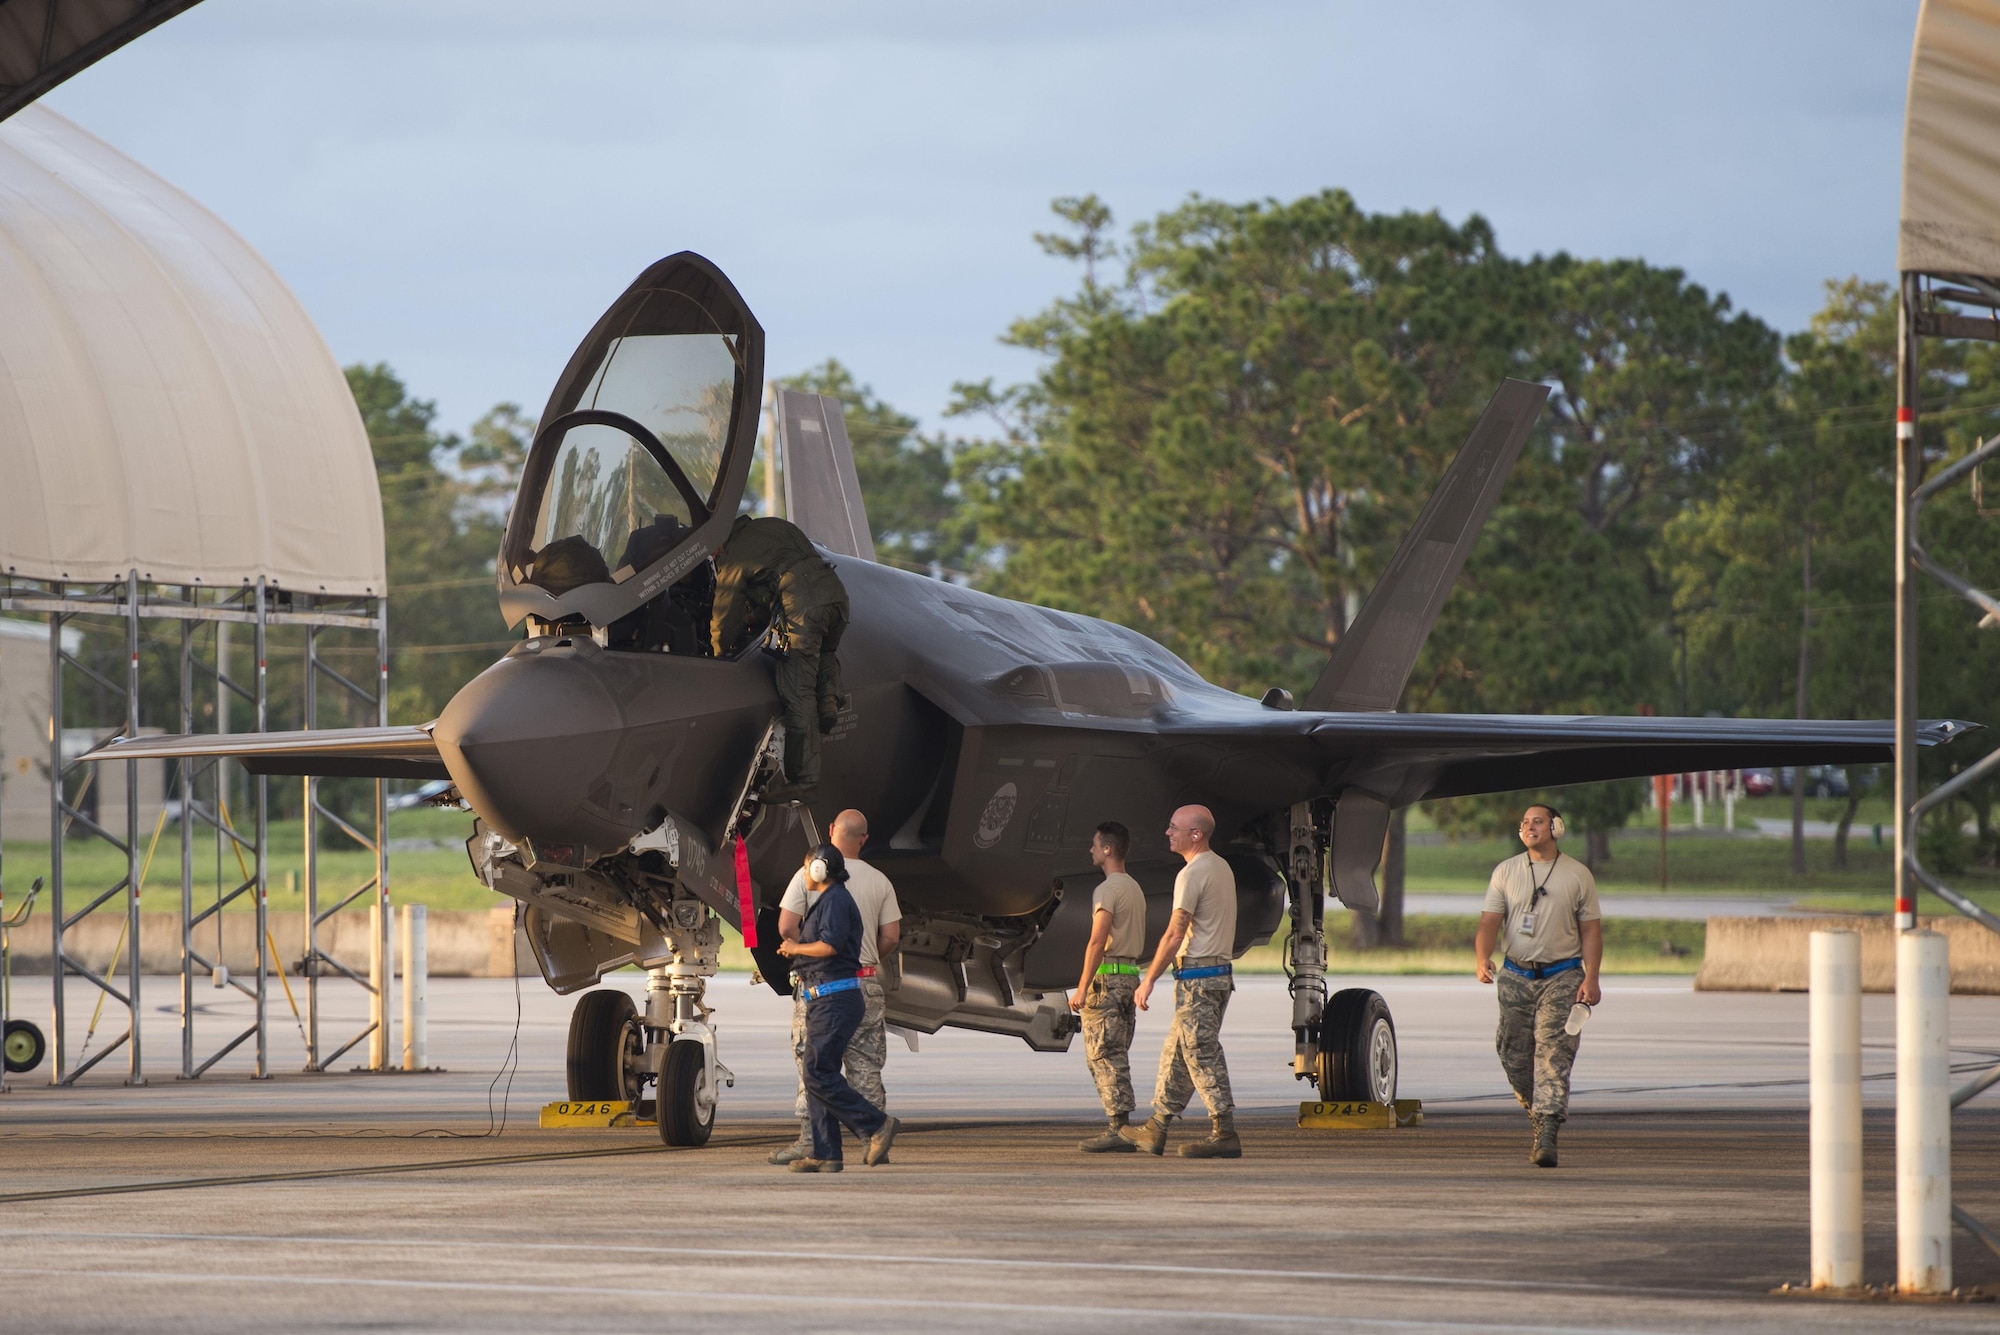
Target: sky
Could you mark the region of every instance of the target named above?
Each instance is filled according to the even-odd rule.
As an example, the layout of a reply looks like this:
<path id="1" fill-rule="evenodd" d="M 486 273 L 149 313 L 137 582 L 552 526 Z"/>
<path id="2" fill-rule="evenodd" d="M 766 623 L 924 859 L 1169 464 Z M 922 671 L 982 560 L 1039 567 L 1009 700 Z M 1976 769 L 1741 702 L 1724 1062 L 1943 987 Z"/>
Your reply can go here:
<path id="1" fill-rule="evenodd" d="M 996 341 L 1008 324 L 1074 287 L 1076 271 L 1034 245 L 1054 197 L 1097 192 L 1125 227 L 1198 194 L 1225 200 L 1286 199 L 1341 186 L 1366 209 L 1487 216 L 1505 252 L 1639 258 L 1673 267 L 1785 331 L 1805 325 L 1831 277 L 1893 275 L 1902 109 L 1917 0 L 1690 0 L 1676 5 L 1419 0 L 1402 3 L 795 0 L 698 5 L 672 0 L 207 0 L 50 93 L 45 102 L 191 194 L 245 236 L 293 287 L 342 363 L 387 361 L 453 431 L 505 400 L 537 413 L 570 353 L 603 308 L 650 262 L 683 248 L 703 252 L 732 276 L 768 332 L 767 370 L 788 375 L 833 355 L 885 399 L 938 429 L 955 380 L 1025 380 L 1035 360 Z"/>

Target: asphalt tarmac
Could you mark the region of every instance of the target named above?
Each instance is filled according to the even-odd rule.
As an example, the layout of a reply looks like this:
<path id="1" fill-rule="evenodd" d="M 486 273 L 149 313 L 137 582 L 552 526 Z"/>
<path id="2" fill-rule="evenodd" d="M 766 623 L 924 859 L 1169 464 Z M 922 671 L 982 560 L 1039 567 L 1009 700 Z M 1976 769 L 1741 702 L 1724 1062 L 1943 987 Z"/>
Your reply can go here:
<path id="1" fill-rule="evenodd" d="M 1373 979 L 1395 1010 L 1405 1095 L 1425 1100 L 1426 1125 L 1396 1132 L 1299 1131 L 1281 978 L 1245 978 L 1224 1028 L 1248 1155 L 1236 1163 L 1077 1154 L 1097 1112 L 1080 1053 L 1035 1055 L 1017 1042 L 970 1034 L 927 1035 L 914 1055 L 891 1039 L 890 1101 L 909 1124 L 888 1166 L 806 1178 L 765 1165 L 764 1154 L 791 1137 L 787 1002 L 731 976 L 713 985 L 726 1061 L 738 1075 L 707 1148 L 664 1150 L 651 1130 L 539 1131 L 534 1110 L 560 1096 L 568 1001 L 522 981 L 518 1073 L 493 1085 L 515 1033 L 515 986 L 505 979 L 432 983 L 432 1075 L 288 1074 L 253 1083 L 235 1054 L 198 1082 L 176 1081 L 175 987 L 148 979 L 148 1087 L 125 1089 L 106 1065 L 65 1091 L 20 1076 L 0 1102 L 0 1330 L 840 1331 L 1230 1329 L 1565 1331 L 1996 1329 L 2000 1306 L 1806 1300 L 1767 1295 L 1808 1266 L 1804 996 L 1696 994 L 1684 979 L 1618 979 L 1586 1032 L 1560 1170 L 1527 1165 L 1527 1129 L 1491 1057 L 1492 994 L 1468 979 Z M 1893 1279 L 1893 1082 L 1871 1077 L 1867 1089 L 1868 1279 Z M 1955 1201 L 1989 1224 L 2000 1223 L 2000 1105 L 1973 1102 L 1954 1121 Z M 2000 1058 L 2000 997 L 1953 1000 L 1954 1061 L 1970 1069 Z M 1893 1068 L 1892 998 L 1864 998 L 1864 1071 L 1881 1078 Z M 2000 1290 L 2000 1260 L 1958 1232 L 1958 1283 Z M 295 1071 L 302 1049 L 281 994 L 275 993 L 274 1066 Z M 327 987 L 323 1023 L 344 1038 L 361 1011 L 355 989 Z M 1156 1008 L 1134 1044 L 1143 1099 L 1165 1020 Z M 226 1037 L 237 1002 L 208 991 L 203 1043 Z"/>

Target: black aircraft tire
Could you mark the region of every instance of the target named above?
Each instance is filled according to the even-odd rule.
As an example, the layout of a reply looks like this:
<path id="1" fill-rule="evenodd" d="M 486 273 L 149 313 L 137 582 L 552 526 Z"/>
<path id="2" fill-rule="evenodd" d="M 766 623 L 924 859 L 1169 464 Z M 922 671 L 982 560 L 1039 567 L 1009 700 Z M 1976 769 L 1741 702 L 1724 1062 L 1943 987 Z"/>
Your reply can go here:
<path id="1" fill-rule="evenodd" d="M 623 1068 L 623 1049 L 626 1027 L 636 1019 L 636 1008 L 630 996 L 617 989 L 598 989 L 581 996 L 572 1014 L 567 1047 L 567 1088 L 570 1101 L 618 1100 L 627 1098 Z"/>
<path id="2" fill-rule="evenodd" d="M 1346 989 L 1332 995 L 1323 1012 L 1320 1039 L 1319 1084 L 1322 1100 L 1333 1102 L 1362 1101 L 1393 1103 L 1396 1094 L 1398 1062 L 1393 1022 L 1388 1006 L 1378 993 L 1368 989 Z"/>
<path id="3" fill-rule="evenodd" d="M 41 1030 L 31 1022 L 14 1019 L 6 1022 L 4 1036 L 4 1066 L 8 1073 L 24 1073 L 36 1069 L 42 1062 L 46 1053 L 46 1040 Z"/>
<path id="4" fill-rule="evenodd" d="M 679 1147 L 699 1147 L 708 1141 L 714 1125 L 716 1107 L 712 1093 L 704 1116 L 698 1098 L 706 1062 L 703 1044 L 692 1039 L 667 1043 L 658 1081 L 658 1127 L 663 1144 Z"/>

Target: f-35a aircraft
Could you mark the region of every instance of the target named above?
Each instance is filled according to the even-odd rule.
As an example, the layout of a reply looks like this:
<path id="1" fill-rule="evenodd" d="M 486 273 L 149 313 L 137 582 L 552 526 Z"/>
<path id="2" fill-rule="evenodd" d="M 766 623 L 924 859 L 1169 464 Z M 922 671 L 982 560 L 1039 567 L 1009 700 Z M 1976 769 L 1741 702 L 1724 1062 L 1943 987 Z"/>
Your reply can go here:
<path id="1" fill-rule="evenodd" d="M 789 514 L 820 543 L 851 596 L 852 620 L 841 650 L 851 702 L 826 743 L 818 798 L 803 807 L 762 804 L 782 752 L 771 655 L 756 641 L 718 658 L 707 645 L 711 554 L 738 512 L 756 443 L 765 334 L 732 283 L 703 257 L 683 252 L 649 267 L 594 325 L 554 387 L 529 452 L 496 570 L 501 611 L 526 636 L 423 727 L 121 740 L 95 757 L 235 755 L 254 773 L 447 778 L 478 818 L 468 851 L 480 880 L 525 905 L 524 932 L 549 986 L 570 994 L 629 964 L 650 971 L 644 1012 L 614 988 L 585 992 L 571 1021 L 570 1095 L 639 1100 L 654 1085 L 661 1133 L 670 1144 L 705 1142 L 724 1082 L 704 986 L 716 971 L 723 924 L 747 930 L 764 980 L 784 992 L 786 968 L 775 952 L 777 899 L 819 826 L 844 806 L 863 810 L 873 831 L 865 856 L 896 884 L 905 920 L 888 1010 L 891 1023 L 923 1033 L 948 1025 L 1022 1037 L 1036 1050 L 1064 1050 L 1072 1033 L 1065 992 L 1080 970 L 1095 879 L 1086 849 L 1096 823 L 1118 819 L 1137 832 L 1130 869 L 1147 892 L 1151 940 L 1164 929 L 1177 861 L 1154 836 L 1179 804 L 1207 804 L 1239 888 L 1237 954 L 1269 938 L 1285 915 L 1296 1072 L 1329 1099 L 1394 1098 L 1397 1060 L 1393 1020 L 1378 994 L 1358 989 L 1325 996 L 1324 890 L 1359 911 L 1377 907 L 1374 876 L 1391 810 L 1423 799 L 1681 771 L 1890 760 L 1890 723 L 1624 717 L 1468 716 L 1393 712 L 1417 655 L 1543 405 L 1544 385 L 1503 383 L 1302 705 L 1276 688 L 1257 701 L 1211 685 L 1153 640 L 1108 621 L 1014 602 L 876 563 L 837 403 L 804 395 L 777 396 Z M 1925 723 L 1921 741 L 1946 742 L 1966 725 Z"/>

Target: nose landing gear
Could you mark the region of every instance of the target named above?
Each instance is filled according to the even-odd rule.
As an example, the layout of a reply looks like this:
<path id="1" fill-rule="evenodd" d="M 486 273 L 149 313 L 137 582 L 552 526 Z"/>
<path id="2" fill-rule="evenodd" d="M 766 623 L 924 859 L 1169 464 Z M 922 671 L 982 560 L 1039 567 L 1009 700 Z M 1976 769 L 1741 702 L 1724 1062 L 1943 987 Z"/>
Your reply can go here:
<path id="1" fill-rule="evenodd" d="M 629 994 L 617 989 L 596 989 L 580 998 L 571 1018 L 567 1090 L 572 1101 L 623 1100 L 642 1118 L 652 1111 L 664 1144 L 685 1147 L 705 1145 L 712 1132 L 720 1088 L 734 1086 L 734 1073 L 717 1060 L 711 1009 L 704 1004 L 706 981 L 717 972 L 721 939 L 721 921 L 700 901 L 676 896 L 664 917 L 670 959 L 649 969 L 644 1016 Z M 643 1098 L 646 1085 L 654 1086 L 654 1099 Z"/>

